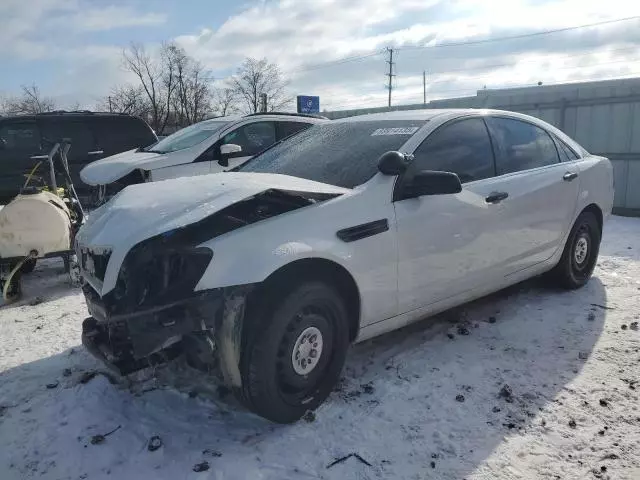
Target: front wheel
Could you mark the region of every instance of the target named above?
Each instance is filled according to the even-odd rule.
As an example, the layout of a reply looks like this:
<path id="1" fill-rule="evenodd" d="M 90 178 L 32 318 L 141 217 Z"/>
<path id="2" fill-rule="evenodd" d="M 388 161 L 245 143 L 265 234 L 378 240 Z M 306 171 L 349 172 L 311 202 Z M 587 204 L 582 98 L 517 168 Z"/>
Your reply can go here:
<path id="1" fill-rule="evenodd" d="M 582 212 L 576 220 L 569 235 L 561 258 L 558 264 L 551 272 L 557 283 L 564 288 L 573 289 L 579 288 L 586 284 L 591 277 L 597 261 L 602 232 L 599 224 L 594 214 L 590 212 Z"/>
<path id="2" fill-rule="evenodd" d="M 309 281 L 287 290 L 277 296 L 272 308 L 251 313 L 245 324 L 251 331 L 246 332 L 246 340 L 241 363 L 242 389 L 238 392 L 246 406 L 263 417 L 278 423 L 290 423 L 299 419 L 306 411 L 316 409 L 328 396 L 337 382 L 344 363 L 349 343 L 348 316 L 343 299 L 333 288 L 321 281 Z"/>

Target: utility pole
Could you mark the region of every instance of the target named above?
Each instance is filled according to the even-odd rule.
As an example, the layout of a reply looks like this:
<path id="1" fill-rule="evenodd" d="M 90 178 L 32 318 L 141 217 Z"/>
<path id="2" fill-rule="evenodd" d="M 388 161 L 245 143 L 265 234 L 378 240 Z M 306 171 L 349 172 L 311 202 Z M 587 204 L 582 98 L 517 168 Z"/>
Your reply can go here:
<path id="1" fill-rule="evenodd" d="M 425 106 L 426 104 L 426 71 L 423 70 L 423 102 Z"/>
<path id="2" fill-rule="evenodd" d="M 388 106 L 391 107 L 391 100 L 393 84 L 392 81 L 394 76 L 396 76 L 393 72 L 393 66 L 394 64 L 393 59 L 393 55 L 394 49 L 387 47 L 387 51 L 389 52 L 389 60 L 386 61 L 389 65 L 389 73 L 385 75 L 389 76 L 387 89 L 388 87 L 388 92 L 389 90 L 388 97 Z"/>
<path id="3" fill-rule="evenodd" d="M 112 105 L 111 96 L 108 96 L 109 112 L 112 113 Z"/>

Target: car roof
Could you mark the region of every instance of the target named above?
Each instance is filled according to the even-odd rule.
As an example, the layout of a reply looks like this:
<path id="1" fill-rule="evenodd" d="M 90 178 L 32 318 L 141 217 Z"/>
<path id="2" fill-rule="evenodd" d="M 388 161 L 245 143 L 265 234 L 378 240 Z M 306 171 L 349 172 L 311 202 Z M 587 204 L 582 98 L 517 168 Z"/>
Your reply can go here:
<path id="1" fill-rule="evenodd" d="M 44 118 L 94 118 L 98 117 L 103 118 L 140 118 L 126 113 L 101 112 L 97 112 L 85 110 L 79 111 L 71 111 L 58 110 L 54 111 L 35 114 L 0 115 L 0 121 L 25 120 L 34 120 Z"/>
<path id="2" fill-rule="evenodd" d="M 428 121 L 437 117 L 444 116 L 453 117 L 474 114 L 501 114 L 516 117 L 532 119 L 533 117 L 508 111 L 485 109 L 422 109 L 420 110 L 400 110 L 396 111 L 375 113 L 343 118 L 331 121 L 337 123 L 368 121 L 401 120 L 411 121 L 416 120 Z"/>
<path id="3" fill-rule="evenodd" d="M 203 125 L 212 124 L 223 122 L 227 123 L 245 121 L 277 120 L 282 121 L 289 120 L 313 124 L 331 121 L 324 117 L 292 113 L 290 114 L 278 112 L 274 112 L 272 113 L 264 113 L 245 115 L 235 115 L 216 117 L 210 118 L 198 123 Z"/>

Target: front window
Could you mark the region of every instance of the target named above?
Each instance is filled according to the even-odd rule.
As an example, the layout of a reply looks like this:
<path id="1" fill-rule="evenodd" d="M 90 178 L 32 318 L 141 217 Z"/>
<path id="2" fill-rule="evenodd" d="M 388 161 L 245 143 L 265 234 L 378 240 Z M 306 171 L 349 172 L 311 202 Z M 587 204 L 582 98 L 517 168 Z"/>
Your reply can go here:
<path id="1" fill-rule="evenodd" d="M 216 132 L 228 124 L 228 122 L 219 122 L 205 121 L 182 129 L 152 145 L 147 151 L 157 153 L 168 153 L 189 148 L 198 144 L 209 138 Z"/>
<path id="2" fill-rule="evenodd" d="M 376 174 L 378 158 L 387 151 L 398 150 L 425 124 L 427 120 L 381 120 L 326 123 L 315 125 L 280 144 L 274 146 L 242 166 L 238 171 L 249 172 L 284 174 L 343 187 L 350 188 L 363 184 Z"/>

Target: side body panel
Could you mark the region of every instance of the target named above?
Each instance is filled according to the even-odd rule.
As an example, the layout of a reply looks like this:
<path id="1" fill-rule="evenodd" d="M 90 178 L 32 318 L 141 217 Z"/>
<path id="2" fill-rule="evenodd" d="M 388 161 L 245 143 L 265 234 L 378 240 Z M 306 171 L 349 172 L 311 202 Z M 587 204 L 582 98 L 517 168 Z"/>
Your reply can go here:
<path id="1" fill-rule="evenodd" d="M 203 290 L 228 286 L 260 282 L 280 268 L 294 261 L 307 258 L 318 258 L 330 260 L 344 267 L 354 278 L 360 291 L 361 309 L 361 325 L 371 324 L 397 315 L 397 258 L 396 231 L 393 206 L 390 199 L 394 178 L 378 175 L 368 183 L 367 187 L 317 205 L 307 207 L 254 224 L 210 240 L 202 245 L 213 250 L 214 258 L 195 289 Z M 389 230 L 352 242 L 346 242 L 337 238 L 336 231 L 383 219 L 389 222 Z"/>

